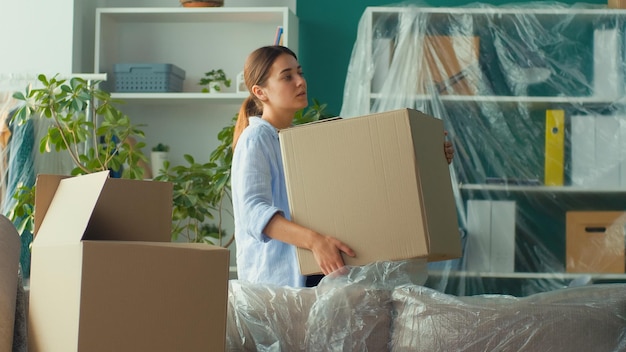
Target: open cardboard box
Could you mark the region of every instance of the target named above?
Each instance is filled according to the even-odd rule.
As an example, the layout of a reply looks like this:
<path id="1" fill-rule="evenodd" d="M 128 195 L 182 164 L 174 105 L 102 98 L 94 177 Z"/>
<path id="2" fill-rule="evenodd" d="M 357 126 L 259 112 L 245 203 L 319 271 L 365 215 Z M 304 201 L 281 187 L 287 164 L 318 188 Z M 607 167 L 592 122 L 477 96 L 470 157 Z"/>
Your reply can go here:
<path id="1" fill-rule="evenodd" d="M 355 258 L 344 256 L 345 265 L 363 265 L 377 261 L 398 260 L 427 257 L 430 262 L 461 257 L 461 241 L 449 169 L 443 150 L 444 138 L 443 121 L 410 108 L 346 119 L 341 119 L 296 126 L 280 131 L 280 141 L 292 221 L 321 233 L 333 236 L 349 245 L 357 253 Z M 307 275 L 321 272 L 311 252 L 305 249 L 297 249 L 301 273 Z"/>
<path id="2" fill-rule="evenodd" d="M 37 180 L 35 212 L 36 236 L 33 243 L 29 312 L 29 351 L 223 351 L 225 344 L 229 250 L 204 244 L 170 243 L 172 200 L 172 184 L 167 182 L 141 181 L 109 178 L 108 171 L 70 178 L 54 175 L 39 175 Z"/>

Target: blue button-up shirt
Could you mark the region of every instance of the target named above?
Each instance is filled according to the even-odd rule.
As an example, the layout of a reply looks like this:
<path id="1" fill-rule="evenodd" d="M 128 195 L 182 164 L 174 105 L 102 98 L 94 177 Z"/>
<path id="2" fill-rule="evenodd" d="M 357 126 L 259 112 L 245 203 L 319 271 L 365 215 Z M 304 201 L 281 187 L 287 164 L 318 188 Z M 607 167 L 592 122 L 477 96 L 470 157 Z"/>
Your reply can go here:
<path id="1" fill-rule="evenodd" d="M 262 232 L 274 214 L 281 213 L 285 218 L 290 219 L 284 172 L 277 130 L 268 122 L 258 117 L 249 117 L 249 125 L 241 134 L 233 155 L 231 182 L 235 223 L 238 279 L 247 281 L 303 288 L 306 279 L 300 273 L 294 246 L 268 237 Z"/>

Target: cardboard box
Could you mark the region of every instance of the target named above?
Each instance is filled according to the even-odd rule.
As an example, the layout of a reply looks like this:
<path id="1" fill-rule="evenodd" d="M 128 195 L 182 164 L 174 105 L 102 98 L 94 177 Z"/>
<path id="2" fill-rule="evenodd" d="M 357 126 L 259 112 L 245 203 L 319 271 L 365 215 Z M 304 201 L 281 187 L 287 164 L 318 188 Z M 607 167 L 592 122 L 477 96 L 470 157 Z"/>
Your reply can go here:
<path id="1" fill-rule="evenodd" d="M 608 8 L 625 9 L 626 9 L 626 0 L 608 0 Z"/>
<path id="2" fill-rule="evenodd" d="M 449 169 L 443 152 L 444 130 L 441 120 L 410 109 L 403 109 L 382 113 L 297 126 L 280 131 L 280 141 L 292 220 L 317 232 L 333 236 L 348 244 L 358 255 L 354 258 L 344 256 L 346 265 L 363 265 L 371 262 L 426 257 L 431 261 L 453 259 L 461 256 L 461 241 Z M 304 249 L 297 249 L 301 273 L 307 275 L 321 272 L 311 252 Z"/>
<path id="3" fill-rule="evenodd" d="M 566 215 L 566 271 L 573 273 L 624 273 L 625 269 L 624 242 L 624 227 L 626 223 L 626 213 L 621 211 L 568 211 Z"/>
<path id="4" fill-rule="evenodd" d="M 465 95 L 476 95 L 477 83 L 480 79 L 478 62 L 479 58 L 479 36 L 425 36 L 423 46 L 425 61 L 422 68 L 419 72 L 418 83 L 418 94 L 427 94 L 432 89 L 440 94 Z"/>
<path id="5" fill-rule="evenodd" d="M 108 171 L 88 175 L 69 178 L 52 175 L 40 175 L 37 180 L 36 197 L 36 236 L 33 242 L 29 314 L 29 351 L 224 351 L 225 341 L 229 250 L 202 244 L 170 243 L 172 188 L 171 183 L 108 178 Z"/>

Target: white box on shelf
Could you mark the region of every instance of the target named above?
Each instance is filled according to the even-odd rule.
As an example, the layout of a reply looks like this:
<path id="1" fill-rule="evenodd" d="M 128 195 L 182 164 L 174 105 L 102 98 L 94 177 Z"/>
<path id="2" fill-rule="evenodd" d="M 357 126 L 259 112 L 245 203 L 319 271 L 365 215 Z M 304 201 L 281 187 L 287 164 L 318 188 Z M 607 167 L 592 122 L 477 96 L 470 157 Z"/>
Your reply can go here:
<path id="1" fill-rule="evenodd" d="M 516 203 L 512 201 L 468 200 L 467 207 L 467 228 L 468 232 L 466 254 L 466 270 L 488 272 L 510 273 L 515 271 L 515 236 L 516 214 Z"/>
<path id="2" fill-rule="evenodd" d="M 490 271 L 489 255 L 490 251 L 491 224 L 490 220 L 491 216 L 491 202 L 487 200 L 468 200 L 467 205 L 467 236 L 465 254 L 465 262 L 466 270 L 472 271 L 485 272 Z"/>
<path id="3" fill-rule="evenodd" d="M 374 39 L 372 43 L 372 59 L 374 67 L 374 71 L 371 83 L 371 93 L 378 93 L 382 91 L 385 81 L 388 76 L 392 56 L 393 44 L 393 39 L 389 38 L 380 38 L 378 39 Z"/>
<path id="4" fill-rule="evenodd" d="M 236 89 L 237 93 L 247 93 L 248 91 L 247 87 L 245 83 L 244 74 L 242 70 L 241 72 L 239 72 L 236 78 Z"/>
<path id="5" fill-rule="evenodd" d="M 595 166 L 596 176 L 594 177 L 595 185 L 610 188 L 616 188 L 620 187 L 620 139 L 619 118 L 616 116 L 597 116 L 595 119 Z"/>
<path id="6" fill-rule="evenodd" d="M 576 115 L 571 117 L 571 135 L 570 139 L 571 145 L 571 181 L 572 185 L 577 186 L 590 185 L 592 180 L 593 165 L 595 164 L 595 117 L 591 115 Z"/>
<path id="7" fill-rule="evenodd" d="M 626 152 L 626 116 L 614 115 L 577 115 L 571 117 L 571 183 L 575 186 L 610 188 L 617 188 L 626 185 L 626 167 L 624 150 Z"/>
<path id="8" fill-rule="evenodd" d="M 619 120 L 619 131 L 620 135 L 619 144 L 619 169 L 620 177 L 619 175 L 620 186 L 626 186 L 626 115 L 624 116 L 620 116 Z"/>
<path id="9" fill-rule="evenodd" d="M 593 95 L 597 97 L 602 97 L 608 100 L 621 97 L 623 93 L 622 52 L 621 36 L 618 28 L 609 28 L 605 29 L 596 29 L 594 32 L 594 53 L 593 58 L 594 62 L 593 71 Z"/>

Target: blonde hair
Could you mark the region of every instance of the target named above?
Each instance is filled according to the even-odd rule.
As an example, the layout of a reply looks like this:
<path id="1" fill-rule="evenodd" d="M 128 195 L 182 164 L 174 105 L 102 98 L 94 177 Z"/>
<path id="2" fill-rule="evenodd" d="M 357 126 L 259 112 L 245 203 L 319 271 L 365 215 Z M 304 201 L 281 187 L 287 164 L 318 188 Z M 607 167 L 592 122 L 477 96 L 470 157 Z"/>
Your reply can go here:
<path id="1" fill-rule="evenodd" d="M 249 55 L 244 65 L 244 81 L 249 92 L 249 96 L 245 99 L 240 108 L 234 130 L 233 143 L 233 151 L 236 146 L 238 140 L 242 132 L 249 124 L 249 117 L 262 115 L 263 111 L 263 107 L 262 103 L 252 92 L 252 87 L 256 85 L 263 86 L 267 80 L 271 68 L 275 60 L 280 56 L 284 54 L 290 55 L 297 59 L 296 54 L 288 48 L 283 46 L 265 46 L 257 49 Z"/>

